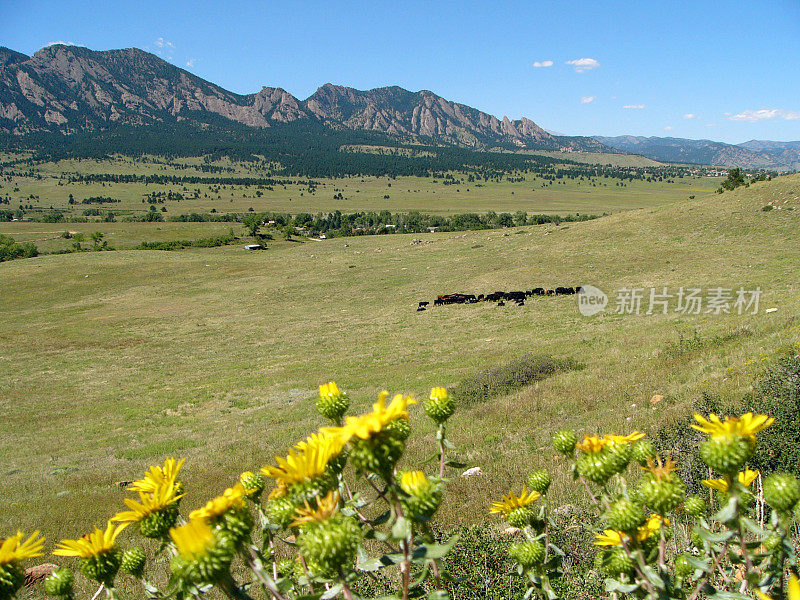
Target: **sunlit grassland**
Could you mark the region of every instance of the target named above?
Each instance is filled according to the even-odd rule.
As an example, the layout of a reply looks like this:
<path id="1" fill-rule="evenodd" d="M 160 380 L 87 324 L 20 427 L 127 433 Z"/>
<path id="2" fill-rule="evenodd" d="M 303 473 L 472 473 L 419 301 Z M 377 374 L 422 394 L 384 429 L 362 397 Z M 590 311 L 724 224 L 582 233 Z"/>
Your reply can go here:
<path id="1" fill-rule="evenodd" d="M 15 177 L 13 182 L 0 182 L 0 196 L 10 195 L 13 201 L 3 208 L 17 208 L 20 203 L 43 211 L 52 207 L 78 217 L 88 208 L 98 208 L 124 214 L 141 213 L 150 209 L 144 197 L 151 192 L 177 192 L 187 196 L 199 191 L 199 198 L 167 201 L 156 206 L 168 208 L 165 216 L 194 212 L 219 212 L 272 211 L 296 213 L 333 211 L 352 212 L 365 210 L 403 212 L 414 210 L 434 214 L 449 214 L 469 212 L 511 212 L 522 210 L 532 213 L 590 213 L 597 214 L 655 206 L 711 191 L 720 185 L 716 178 L 685 177 L 672 183 L 639 181 L 626 182 L 624 187 L 614 185 L 620 180 L 599 178 L 594 186 L 588 181 L 565 179 L 551 185 L 529 174 L 523 182 L 467 181 L 462 185 L 444 185 L 441 179 L 413 177 L 356 177 L 314 180 L 319 184 L 314 193 L 310 193 L 305 178 L 288 178 L 293 182 L 286 185 L 275 185 L 272 190 L 240 186 L 188 185 L 159 185 L 139 183 L 73 183 L 60 179 L 62 173 L 97 173 L 182 175 L 206 177 L 263 177 L 265 173 L 246 163 L 219 163 L 235 169 L 234 173 L 205 174 L 179 166 L 191 160 L 182 158 L 178 164 L 133 162 L 125 157 L 100 161 L 90 160 L 72 160 L 36 165 L 42 177 Z M 118 198 L 119 203 L 100 205 L 82 205 L 82 200 L 94 196 Z M 71 193 L 77 203 L 71 207 L 68 202 Z"/>
<path id="2" fill-rule="evenodd" d="M 173 456 L 186 456 L 187 507 L 194 507 L 226 487 L 241 470 L 257 468 L 323 423 L 311 401 L 319 383 L 334 379 L 353 397 L 353 411 L 364 411 L 382 388 L 424 396 L 432 385 L 453 385 L 479 371 L 532 351 L 581 360 L 585 369 L 557 375 L 517 393 L 457 412 L 449 433 L 470 466 L 480 466 L 486 475 L 452 481 L 442 516 L 448 523 L 483 521 L 490 498 L 509 487 L 518 487 L 533 466 L 556 469 L 555 491 L 565 500 L 576 501 L 566 471 L 548 448 L 551 432 L 566 425 L 584 431 L 648 431 L 683 414 L 704 389 L 733 399 L 749 388 L 753 377 L 777 348 L 800 342 L 800 289 L 797 278 L 799 210 L 793 212 L 800 176 L 790 176 L 721 195 L 710 195 L 580 223 L 458 233 L 357 237 L 305 243 L 276 241 L 265 252 L 247 252 L 239 246 L 171 252 L 129 251 L 46 256 L 0 264 L 0 411 L 0 511 L 3 521 L 28 530 L 40 527 L 50 537 L 78 534 L 120 508 L 123 493 L 113 482 L 136 478 L 148 464 Z M 417 302 L 450 292 L 479 292 L 585 284 L 597 285 L 612 297 L 619 287 L 762 287 L 761 309 L 758 315 L 579 315 L 575 296 L 534 298 L 523 307 L 480 304 L 415 310 Z M 417 465 L 435 449 L 434 431 L 418 406 L 412 408 L 414 432 L 405 465 Z M 680 337 L 723 335 L 726 341 L 680 354 L 668 351 Z M 771 200 L 783 210 L 760 211 Z M 663 402 L 649 404 L 653 394 L 665 395 Z"/>

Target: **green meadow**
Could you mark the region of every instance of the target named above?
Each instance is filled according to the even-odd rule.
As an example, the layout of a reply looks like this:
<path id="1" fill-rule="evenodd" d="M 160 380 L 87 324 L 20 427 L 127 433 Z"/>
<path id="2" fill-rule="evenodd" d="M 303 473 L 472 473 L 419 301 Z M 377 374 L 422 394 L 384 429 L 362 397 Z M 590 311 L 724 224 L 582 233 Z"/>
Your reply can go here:
<path id="1" fill-rule="evenodd" d="M 574 182 L 534 193 L 526 182 L 458 191 L 425 181 L 349 179 L 319 187 L 313 199 L 294 190 L 252 200 L 237 188 L 224 210 L 339 210 L 373 209 L 443 211 L 614 212 L 598 220 L 495 230 L 270 242 L 266 252 L 246 252 L 241 245 L 173 252 L 125 250 L 145 240 L 190 238 L 225 233 L 235 223 L 3 223 L 0 232 L 36 241 L 44 250 L 62 230 L 102 231 L 118 251 L 50 255 L 0 264 L 0 511 L 4 521 L 28 531 L 39 527 L 50 539 L 79 535 L 121 508 L 124 493 L 116 483 L 138 478 L 145 468 L 170 456 L 186 457 L 187 509 L 224 490 L 242 470 L 258 468 L 324 423 L 312 407 L 318 384 L 334 379 L 352 396 L 352 412 L 365 411 L 382 389 L 424 397 L 433 385 L 451 386 L 530 352 L 577 360 L 584 368 L 559 374 L 514 393 L 460 408 L 450 423 L 450 436 L 467 465 L 481 467 L 483 476 L 451 479 L 442 516 L 447 524 L 487 521 L 489 499 L 521 483 L 533 466 L 553 469 L 557 499 L 574 501 L 565 467 L 548 445 L 557 428 L 572 427 L 581 432 L 650 432 L 685 415 L 703 392 L 738 399 L 779 349 L 800 343 L 800 291 L 796 274 L 800 258 L 800 174 L 717 195 L 714 181 L 696 180 L 585 190 Z M 762 289 L 758 314 L 614 314 L 617 289 L 666 287 Z M 486 303 L 416 309 L 418 302 L 449 292 L 477 292 L 594 284 L 610 296 L 606 313 L 582 317 L 575 296 L 532 297 L 523 307 Z M 40 203 L 63 207 L 68 194 L 119 196 L 130 210 L 141 210 L 140 188 L 69 186 L 45 179 L 19 183 L 20 190 L 40 195 Z M 434 428 L 419 406 L 412 407 L 413 437 L 403 464 L 417 466 L 435 449 Z M 168 214 L 209 209 L 213 203 L 202 200 L 168 204 Z M 346 202 L 332 201 L 333 189 L 345 187 Z M 769 202 L 781 210 L 762 211 Z"/>

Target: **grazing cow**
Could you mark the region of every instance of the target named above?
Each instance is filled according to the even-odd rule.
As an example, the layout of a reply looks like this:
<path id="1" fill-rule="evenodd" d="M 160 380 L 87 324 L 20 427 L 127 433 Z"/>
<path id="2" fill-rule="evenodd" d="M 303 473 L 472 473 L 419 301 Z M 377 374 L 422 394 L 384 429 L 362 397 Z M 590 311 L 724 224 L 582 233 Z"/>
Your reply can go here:
<path id="1" fill-rule="evenodd" d="M 583 287 L 581 286 L 576 286 L 575 289 L 576 294 L 582 294 L 583 292 Z"/>
<path id="2" fill-rule="evenodd" d="M 440 296 L 434 301 L 433 305 L 436 306 L 440 306 L 444 304 L 444 303 L 441 296 Z"/>
<path id="3" fill-rule="evenodd" d="M 504 299 L 509 300 L 517 300 L 525 298 L 525 291 L 512 291 L 504 294 Z"/>
<path id="4" fill-rule="evenodd" d="M 575 292 L 574 288 L 570 287 L 566 287 L 560 286 L 556 288 L 555 293 L 558 295 L 571 295 L 575 293 Z"/>
<path id="5" fill-rule="evenodd" d="M 544 295 L 551 296 L 549 295 L 554 295 L 554 290 L 550 289 L 545 289 L 544 291 Z"/>
<path id="6" fill-rule="evenodd" d="M 480 302 L 485 300 L 484 294 L 479 294 L 477 298 L 477 301 Z"/>
<path id="7" fill-rule="evenodd" d="M 418 307 L 425 307 L 430 304 L 429 303 L 428 301 L 420 301 L 418 305 L 420 306 Z"/>
<path id="8" fill-rule="evenodd" d="M 505 306 L 505 302 L 502 300 L 500 300 L 497 304 L 498 307 L 503 307 Z"/>
<path id="9" fill-rule="evenodd" d="M 544 288 L 539 287 L 532 289 L 532 295 L 544 295 L 545 291 Z"/>
<path id="10" fill-rule="evenodd" d="M 423 306 L 421 306 L 417 308 L 417 312 L 424 311 L 427 309 Z"/>

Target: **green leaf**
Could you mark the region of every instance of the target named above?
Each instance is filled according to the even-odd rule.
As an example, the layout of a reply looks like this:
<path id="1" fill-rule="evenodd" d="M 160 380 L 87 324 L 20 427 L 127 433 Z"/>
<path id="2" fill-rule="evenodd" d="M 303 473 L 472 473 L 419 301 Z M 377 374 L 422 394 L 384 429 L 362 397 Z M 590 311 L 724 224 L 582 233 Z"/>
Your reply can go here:
<path id="1" fill-rule="evenodd" d="M 392 528 L 392 535 L 395 539 L 400 540 L 404 540 L 410 538 L 412 534 L 412 530 L 410 522 L 404 517 L 399 517 L 394 524 Z"/>
<path id="2" fill-rule="evenodd" d="M 751 597 L 737 592 L 727 591 L 722 590 L 710 596 L 710 598 L 721 600 L 752 600 Z"/>
<path id="3" fill-rule="evenodd" d="M 442 443 L 447 449 L 454 450 L 456 449 L 456 446 L 446 439 L 442 440 Z"/>
<path id="4" fill-rule="evenodd" d="M 630 584 L 621 582 L 611 578 L 607 578 L 605 581 L 605 590 L 608 592 L 619 592 L 624 594 L 628 594 L 636 590 L 639 586 L 636 584 Z"/>
<path id="5" fill-rule="evenodd" d="M 422 544 L 416 548 L 414 550 L 412 557 L 416 559 L 424 558 L 427 559 L 439 559 L 446 556 L 459 539 L 459 535 L 454 535 L 444 544 Z"/>
<path id="6" fill-rule="evenodd" d="M 653 585 L 659 589 L 665 589 L 665 584 L 663 580 L 652 566 L 645 565 L 642 570 L 642 571 L 647 578 Z"/>
<path id="7" fill-rule="evenodd" d="M 342 591 L 343 587 L 343 583 L 339 583 L 334 585 L 324 593 L 320 596 L 320 600 L 329 600 L 338 595 Z"/>
<path id="8" fill-rule="evenodd" d="M 686 554 L 684 556 L 687 562 L 691 565 L 697 570 L 704 572 L 702 573 L 708 572 L 711 564 L 710 561 L 702 559 Z"/>
<path id="9" fill-rule="evenodd" d="M 772 532 L 761 528 L 757 523 L 746 517 L 742 517 L 741 521 L 745 528 L 754 533 L 763 537 L 769 536 Z"/>
<path id="10" fill-rule="evenodd" d="M 380 525 L 388 521 L 391 515 L 391 511 L 388 510 L 370 522 L 374 526 Z"/>
<path id="11" fill-rule="evenodd" d="M 735 520 L 739 513 L 738 498 L 732 494 L 727 504 L 718 512 L 712 516 L 712 519 L 725 523 L 731 522 Z"/>
<path id="12" fill-rule="evenodd" d="M 357 570 L 367 572 L 376 571 L 384 567 L 401 563 L 404 559 L 404 555 L 399 553 L 395 553 L 393 554 L 387 554 L 380 557 L 371 559 L 364 561 L 359 560 L 356 566 Z"/>
<path id="13" fill-rule="evenodd" d="M 696 531 L 702 539 L 711 543 L 720 543 L 728 540 L 732 538 L 735 534 L 735 532 L 729 530 L 718 533 L 714 533 L 705 529 L 701 528 L 697 528 Z"/>

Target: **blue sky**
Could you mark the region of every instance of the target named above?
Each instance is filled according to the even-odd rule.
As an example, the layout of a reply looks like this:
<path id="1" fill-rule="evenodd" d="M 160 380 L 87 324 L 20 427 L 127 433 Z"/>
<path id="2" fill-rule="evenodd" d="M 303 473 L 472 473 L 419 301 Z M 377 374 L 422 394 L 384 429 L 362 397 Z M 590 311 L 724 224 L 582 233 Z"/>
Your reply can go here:
<path id="1" fill-rule="evenodd" d="M 134 46 L 159 54 L 162 58 L 237 93 L 257 92 L 263 85 L 283 87 L 302 100 L 326 81 L 362 89 L 395 84 L 414 91 L 426 89 L 501 117 L 527 116 L 549 130 L 567 134 L 648 135 L 705 138 L 737 143 L 752 139 L 800 140 L 800 0 L 729 1 L 565 1 L 483 2 L 416 1 L 240 2 L 63 1 L 57 2 L 0 0 L 0 44 L 30 54 L 53 42 L 75 43 L 99 50 Z"/>

